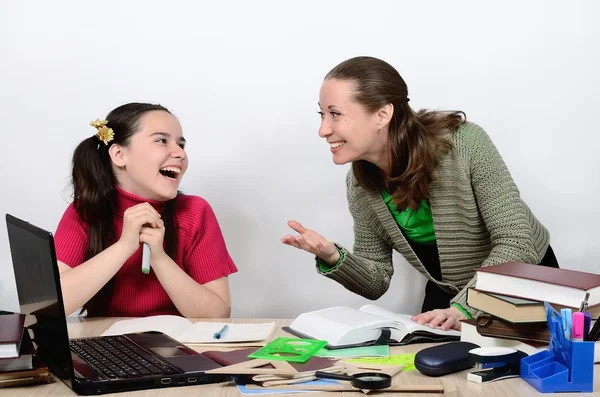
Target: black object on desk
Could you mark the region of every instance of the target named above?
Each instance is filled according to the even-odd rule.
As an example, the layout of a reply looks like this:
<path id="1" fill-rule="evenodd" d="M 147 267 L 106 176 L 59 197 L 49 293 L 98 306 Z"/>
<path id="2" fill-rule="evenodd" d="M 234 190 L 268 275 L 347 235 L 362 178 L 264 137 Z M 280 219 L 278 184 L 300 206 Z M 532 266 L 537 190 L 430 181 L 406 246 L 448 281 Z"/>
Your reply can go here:
<path id="1" fill-rule="evenodd" d="M 588 335 L 588 336 L 587 340 L 592 341 L 597 341 L 600 337 L 600 317 L 595 321 L 594 325 L 590 331 Z"/>
<path id="2" fill-rule="evenodd" d="M 474 363 L 469 359 L 469 351 L 481 346 L 468 342 L 464 342 L 452 342 L 427 348 L 420 351 L 415 355 L 414 364 L 416 369 L 425 375 L 437 377 L 461 371 L 473 367 Z"/>
<path id="3" fill-rule="evenodd" d="M 487 383 L 493 381 L 520 376 L 520 366 L 522 358 L 527 357 L 526 353 L 512 348 L 496 347 L 485 347 L 475 349 L 469 352 L 469 359 L 476 367 L 481 368 L 476 371 L 470 372 L 467 376 L 467 380 L 477 383 Z M 480 369 L 486 364 L 489 368 Z"/>
<path id="4" fill-rule="evenodd" d="M 357 389 L 378 390 L 388 388 L 391 386 L 392 380 L 392 376 L 386 373 L 372 372 L 358 373 L 351 375 L 346 375 L 333 373 L 329 373 L 324 371 L 315 371 L 315 377 L 325 379 L 334 379 L 351 381 L 351 385 Z"/>

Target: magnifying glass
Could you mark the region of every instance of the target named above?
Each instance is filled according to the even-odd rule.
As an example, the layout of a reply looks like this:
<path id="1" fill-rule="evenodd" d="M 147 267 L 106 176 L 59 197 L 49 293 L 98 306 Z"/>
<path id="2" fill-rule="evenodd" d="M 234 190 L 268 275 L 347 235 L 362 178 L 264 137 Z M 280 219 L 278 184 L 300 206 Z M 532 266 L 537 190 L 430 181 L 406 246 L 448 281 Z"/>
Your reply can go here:
<path id="1" fill-rule="evenodd" d="M 351 385 L 356 388 L 372 390 L 383 389 L 391 387 L 392 377 L 389 375 L 384 373 L 372 372 L 357 373 L 353 375 L 347 375 L 316 371 L 315 373 L 315 377 L 325 379 L 331 379 L 351 381 Z"/>

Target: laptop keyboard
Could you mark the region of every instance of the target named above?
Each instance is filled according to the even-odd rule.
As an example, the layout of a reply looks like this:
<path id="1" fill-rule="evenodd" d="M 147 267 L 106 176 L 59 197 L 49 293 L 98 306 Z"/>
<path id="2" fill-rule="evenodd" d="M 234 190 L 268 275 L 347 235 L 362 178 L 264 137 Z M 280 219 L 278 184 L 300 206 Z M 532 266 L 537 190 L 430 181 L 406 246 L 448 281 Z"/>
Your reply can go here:
<path id="1" fill-rule="evenodd" d="M 150 354 L 137 346 L 123 336 L 106 337 L 79 339 L 70 341 L 70 348 L 79 356 L 102 372 L 106 376 L 111 379 L 139 377 L 150 375 L 166 375 L 180 373 L 165 362 Z"/>

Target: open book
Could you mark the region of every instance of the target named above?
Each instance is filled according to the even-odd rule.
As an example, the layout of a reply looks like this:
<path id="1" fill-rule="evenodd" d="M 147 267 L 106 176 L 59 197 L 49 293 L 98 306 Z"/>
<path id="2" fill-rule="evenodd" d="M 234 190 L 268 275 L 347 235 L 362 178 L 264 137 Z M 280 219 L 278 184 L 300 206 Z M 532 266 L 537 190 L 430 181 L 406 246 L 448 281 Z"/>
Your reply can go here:
<path id="1" fill-rule="evenodd" d="M 411 320 L 409 315 L 397 314 L 377 306 L 368 304 L 356 309 L 340 306 L 304 313 L 298 316 L 289 327 L 283 329 L 299 337 L 323 340 L 328 342 L 326 348 L 333 349 L 345 347 L 362 346 L 378 343 L 383 343 L 393 345 L 402 345 L 417 342 L 442 341 L 456 341 L 460 339 L 460 332 L 455 330 L 444 331 L 439 328 L 432 328 L 427 325 L 421 325 Z M 381 341 L 382 333 L 385 335 L 385 329 L 389 330 L 389 337 Z"/>
<path id="2" fill-rule="evenodd" d="M 191 344 L 230 344 L 250 346 L 264 346 L 269 340 L 274 330 L 275 323 L 232 323 L 210 322 L 198 322 L 194 323 L 183 317 L 171 315 L 160 315 L 119 321 L 113 324 L 102 336 L 115 335 L 152 331 L 159 331 L 182 343 Z M 213 335 L 227 324 L 228 328 L 220 339 L 215 339 Z"/>

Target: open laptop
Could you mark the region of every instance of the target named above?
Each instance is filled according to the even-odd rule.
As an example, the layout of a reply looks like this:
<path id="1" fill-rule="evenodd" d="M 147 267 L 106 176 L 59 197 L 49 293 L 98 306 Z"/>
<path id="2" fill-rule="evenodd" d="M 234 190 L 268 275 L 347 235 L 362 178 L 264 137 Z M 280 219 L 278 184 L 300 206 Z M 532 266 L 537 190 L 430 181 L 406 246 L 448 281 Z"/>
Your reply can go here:
<path id="1" fill-rule="evenodd" d="M 222 366 L 160 332 L 149 332 L 110 337 L 83 338 L 69 340 L 53 237 L 51 233 L 8 214 L 6 218 L 9 242 L 12 257 L 21 313 L 26 314 L 26 325 L 37 348 L 36 354 L 50 369 L 57 376 L 64 381 L 78 394 L 98 394 L 143 389 L 211 383 L 230 380 L 229 376 L 209 374 L 203 372 Z"/>

